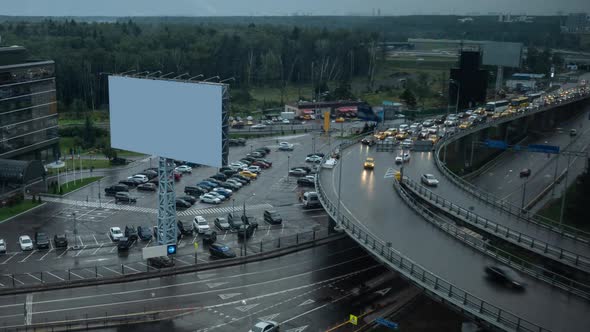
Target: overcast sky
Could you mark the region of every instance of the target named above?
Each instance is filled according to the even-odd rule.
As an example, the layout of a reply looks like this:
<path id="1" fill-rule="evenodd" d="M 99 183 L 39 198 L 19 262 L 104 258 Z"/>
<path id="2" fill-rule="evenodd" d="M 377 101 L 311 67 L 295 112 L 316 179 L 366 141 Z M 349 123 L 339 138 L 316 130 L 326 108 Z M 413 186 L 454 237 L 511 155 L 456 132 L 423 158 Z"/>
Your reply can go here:
<path id="1" fill-rule="evenodd" d="M 411 1 L 405 0 L 0 0 L 0 15 L 63 16 L 224 16 L 247 15 L 291 15 L 297 13 L 319 15 L 344 15 L 351 14 L 372 15 L 374 9 L 380 9 L 382 15 L 441 14 L 453 14 L 462 15 L 470 13 L 486 14 L 492 12 L 525 13 L 529 15 L 539 15 L 556 14 L 559 10 L 564 13 L 575 12 L 590 12 L 590 0 L 415 0 Z"/>

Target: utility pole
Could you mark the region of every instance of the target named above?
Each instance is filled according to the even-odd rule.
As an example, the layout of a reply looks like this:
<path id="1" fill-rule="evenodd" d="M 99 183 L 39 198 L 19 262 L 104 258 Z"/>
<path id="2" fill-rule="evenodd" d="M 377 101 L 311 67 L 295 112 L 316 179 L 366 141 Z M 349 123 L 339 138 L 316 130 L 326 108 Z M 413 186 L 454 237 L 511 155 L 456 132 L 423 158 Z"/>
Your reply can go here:
<path id="1" fill-rule="evenodd" d="M 522 198 L 521 205 L 521 210 L 523 210 L 524 212 L 525 204 L 526 188 L 527 180 L 525 180 L 523 184 Z"/>
<path id="2" fill-rule="evenodd" d="M 565 179 L 563 192 L 561 204 L 560 217 L 559 222 L 560 226 L 563 225 L 563 220 L 565 207 L 566 197 L 568 186 L 568 179 L 570 164 L 571 158 L 571 154 L 569 154 L 568 157 L 566 168 Z"/>
<path id="3" fill-rule="evenodd" d="M 76 214 L 74 211 L 72 214 L 74 221 L 74 232 L 75 242 L 74 248 L 77 249 L 79 248 L 78 241 L 78 234 L 77 223 Z"/>
<path id="4" fill-rule="evenodd" d="M 343 163 L 344 165 L 343 159 L 344 155 L 341 155 L 339 159 L 338 165 L 339 167 L 338 189 L 338 200 L 336 218 L 336 224 L 338 224 L 338 220 L 340 217 L 341 196 L 341 187 L 342 173 Z M 339 150 L 341 151 L 341 146 L 340 144 Z"/>

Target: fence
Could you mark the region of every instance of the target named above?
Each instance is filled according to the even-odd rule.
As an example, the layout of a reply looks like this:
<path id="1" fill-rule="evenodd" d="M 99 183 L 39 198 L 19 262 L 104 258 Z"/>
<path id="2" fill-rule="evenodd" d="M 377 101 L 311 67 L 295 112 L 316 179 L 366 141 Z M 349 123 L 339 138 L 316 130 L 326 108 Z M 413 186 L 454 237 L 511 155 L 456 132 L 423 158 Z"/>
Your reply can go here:
<path id="1" fill-rule="evenodd" d="M 130 261 L 123 264 L 97 265 L 72 268 L 67 270 L 31 272 L 18 274 L 4 274 L 0 275 L 0 282 L 3 286 L 0 290 L 21 288 L 41 285 L 60 284 L 67 284 L 75 281 L 79 283 L 83 280 L 97 280 L 106 279 L 105 274 L 109 273 L 109 277 L 120 277 L 142 273 L 153 272 L 157 272 L 163 270 L 150 266 L 142 261 Z M 238 258 L 255 255 L 275 250 L 313 242 L 314 241 L 326 238 L 330 235 L 329 229 L 322 229 L 299 233 L 270 240 L 253 243 L 246 241 L 245 246 L 242 240 L 240 247 L 234 250 Z M 198 256 L 193 253 L 191 254 L 173 256 L 177 261 L 190 262 L 196 267 Z M 181 268 L 186 271 L 187 265 L 179 267 L 175 266 L 170 268 L 164 268 L 169 271 L 176 271 Z M 32 281 L 27 283 L 21 283 L 24 279 Z M 206 263 L 198 263 L 201 265 Z"/>
<path id="2" fill-rule="evenodd" d="M 575 253 L 553 245 L 541 240 L 532 237 L 494 222 L 486 218 L 482 217 L 447 200 L 410 179 L 404 178 L 403 184 L 421 198 L 428 201 L 430 204 L 457 217 L 471 225 L 485 232 L 543 256 L 586 272 L 590 272 L 590 258 Z"/>
<path id="3" fill-rule="evenodd" d="M 549 331 L 537 325 L 491 304 L 473 295 L 428 271 L 392 248 L 374 235 L 366 231 L 342 214 L 337 215 L 338 208 L 326 197 L 321 185 L 319 174 L 316 178 L 316 189 L 321 202 L 328 213 L 346 232 L 350 236 L 382 261 L 392 267 L 406 277 L 432 294 L 462 309 L 463 312 L 483 320 L 494 326 L 504 330 L 527 331 Z M 343 149 L 351 144 L 340 147 Z"/>
<path id="4" fill-rule="evenodd" d="M 559 224 L 552 220 L 538 215 L 529 215 L 528 212 L 496 196 L 481 189 L 466 181 L 451 171 L 440 159 L 441 150 L 450 143 L 475 132 L 487 127 L 494 126 L 525 116 L 544 111 L 549 109 L 579 101 L 588 98 L 587 94 L 583 96 L 567 101 L 554 104 L 547 107 L 538 107 L 526 112 L 513 114 L 509 116 L 479 124 L 471 128 L 449 136 L 444 137 L 436 144 L 434 157 L 435 163 L 438 169 L 453 182 L 463 190 L 492 206 L 507 212 L 519 218 L 519 219 L 553 231 L 563 236 L 569 237 L 575 240 L 586 244 L 590 244 L 590 233 L 578 229 L 567 225 Z"/>

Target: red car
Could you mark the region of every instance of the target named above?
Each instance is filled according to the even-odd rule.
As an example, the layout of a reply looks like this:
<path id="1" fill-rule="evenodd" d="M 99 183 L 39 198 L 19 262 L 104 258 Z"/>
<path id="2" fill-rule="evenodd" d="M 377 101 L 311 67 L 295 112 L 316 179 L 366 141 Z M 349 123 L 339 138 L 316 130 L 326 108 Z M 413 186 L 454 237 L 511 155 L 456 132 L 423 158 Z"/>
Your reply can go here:
<path id="1" fill-rule="evenodd" d="M 262 162 L 266 164 L 270 167 L 272 167 L 272 162 L 267 160 L 268 159 L 259 158 L 255 160 L 258 162 Z"/>
<path id="2" fill-rule="evenodd" d="M 271 166 L 266 163 L 261 161 L 255 161 L 250 165 L 257 166 L 258 166 L 265 169 L 270 167 Z"/>

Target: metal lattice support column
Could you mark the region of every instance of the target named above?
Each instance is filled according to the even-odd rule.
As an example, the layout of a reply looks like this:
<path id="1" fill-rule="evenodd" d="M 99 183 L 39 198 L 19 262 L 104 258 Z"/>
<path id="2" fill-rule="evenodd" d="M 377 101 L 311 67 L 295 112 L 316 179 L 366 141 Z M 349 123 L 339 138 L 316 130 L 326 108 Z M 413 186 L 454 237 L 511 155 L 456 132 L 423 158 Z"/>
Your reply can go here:
<path id="1" fill-rule="evenodd" d="M 230 98 L 229 85 L 224 84 L 222 88 L 222 166 L 227 166 L 228 164 L 229 146 L 228 142 L 229 136 L 229 124 L 230 102 Z"/>
<path id="2" fill-rule="evenodd" d="M 158 244 L 176 244 L 177 234 L 176 205 L 176 200 L 174 188 L 174 164 L 172 160 L 160 157 L 159 159 L 158 176 L 159 183 L 158 194 Z"/>

